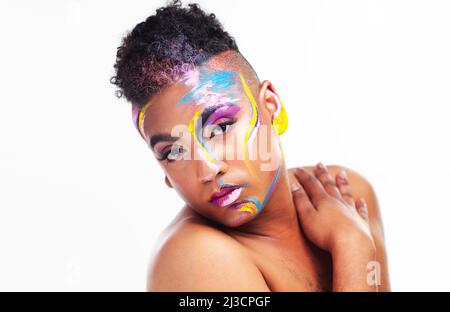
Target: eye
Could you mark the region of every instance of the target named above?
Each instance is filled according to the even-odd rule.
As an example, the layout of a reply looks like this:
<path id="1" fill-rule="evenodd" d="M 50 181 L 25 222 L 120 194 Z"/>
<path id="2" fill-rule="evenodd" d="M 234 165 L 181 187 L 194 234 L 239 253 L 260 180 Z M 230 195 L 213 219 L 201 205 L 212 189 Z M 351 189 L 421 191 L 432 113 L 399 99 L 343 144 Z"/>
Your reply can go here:
<path id="1" fill-rule="evenodd" d="M 212 126 L 211 132 L 210 134 L 205 137 L 208 137 L 210 139 L 216 136 L 218 136 L 228 132 L 231 128 L 231 126 L 237 121 L 233 119 L 234 120 L 227 120 L 225 121 Z"/>
<path id="2" fill-rule="evenodd" d="M 182 155 L 185 151 L 182 145 L 172 145 L 172 147 L 168 151 L 163 154 L 160 160 L 167 160 L 169 163 L 182 158 Z"/>

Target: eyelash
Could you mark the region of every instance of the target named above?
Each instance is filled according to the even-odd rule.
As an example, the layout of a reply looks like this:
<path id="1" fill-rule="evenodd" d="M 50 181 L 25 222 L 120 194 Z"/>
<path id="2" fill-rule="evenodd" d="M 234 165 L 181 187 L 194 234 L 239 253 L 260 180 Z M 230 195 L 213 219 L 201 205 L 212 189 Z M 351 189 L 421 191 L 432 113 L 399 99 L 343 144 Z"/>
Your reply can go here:
<path id="1" fill-rule="evenodd" d="M 173 146 L 165 152 L 161 157 L 159 160 L 162 161 L 166 160 L 169 164 L 170 163 L 176 160 L 174 159 L 170 159 L 167 157 L 171 154 L 174 147 Z M 178 146 L 178 151 L 179 153 L 183 153 L 184 152 L 184 148 L 182 146 Z"/>
<path id="2" fill-rule="evenodd" d="M 232 126 L 235 122 L 236 124 L 236 119 L 231 119 L 217 124 L 216 126 L 218 126 L 222 128 L 222 130 L 225 134 L 227 132 L 226 127 L 228 126 Z M 175 161 L 177 159 L 170 159 L 167 157 L 171 154 L 174 147 L 173 146 L 170 148 L 165 152 L 163 154 L 159 160 L 162 161 L 167 161 L 167 163 L 171 163 Z M 178 151 L 179 153 L 183 153 L 184 152 L 184 148 L 182 146 L 178 146 Z M 215 136 L 212 131 L 211 133 L 212 135 L 208 138 L 211 139 Z M 225 127 L 225 129 L 224 129 L 221 127 Z"/>
<path id="3" fill-rule="evenodd" d="M 226 127 L 228 126 L 232 126 L 236 121 L 236 119 L 232 119 L 219 123 L 213 128 L 213 130 L 218 126 L 222 128 L 223 133 L 227 133 L 228 132 Z M 211 139 L 215 136 L 213 131 L 211 131 L 211 136 L 207 139 Z M 224 130 L 222 127 L 223 125 L 225 128 Z"/>

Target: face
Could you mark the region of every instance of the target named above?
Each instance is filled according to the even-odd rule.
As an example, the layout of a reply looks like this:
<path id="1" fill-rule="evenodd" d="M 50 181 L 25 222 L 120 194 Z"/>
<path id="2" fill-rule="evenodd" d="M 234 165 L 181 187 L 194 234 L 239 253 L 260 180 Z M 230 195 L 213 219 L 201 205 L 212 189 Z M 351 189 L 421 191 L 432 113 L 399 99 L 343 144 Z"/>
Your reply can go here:
<path id="1" fill-rule="evenodd" d="M 261 212 L 277 184 L 278 177 L 283 158 L 280 143 L 272 125 L 273 118 L 281 108 L 276 96 L 270 96 L 267 102 L 266 97 L 269 91 L 260 87 L 258 94 L 252 94 L 244 76 L 240 71 L 231 69 L 213 69 L 205 65 L 190 71 L 181 79 L 153 97 L 145 108 L 140 120 L 141 133 L 148 144 L 165 173 L 168 185 L 174 188 L 189 206 L 203 216 L 229 227 L 235 227 L 256 218 Z"/>

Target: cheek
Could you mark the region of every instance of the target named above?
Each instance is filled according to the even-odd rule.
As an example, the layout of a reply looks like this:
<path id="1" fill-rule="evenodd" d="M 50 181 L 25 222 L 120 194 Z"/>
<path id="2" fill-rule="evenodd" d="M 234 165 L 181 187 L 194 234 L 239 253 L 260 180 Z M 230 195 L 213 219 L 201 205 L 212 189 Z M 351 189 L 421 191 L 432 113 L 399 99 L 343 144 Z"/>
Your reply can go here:
<path id="1" fill-rule="evenodd" d="M 279 137 L 275 133 L 271 124 L 261 123 L 256 127 L 246 143 L 249 151 L 249 157 L 258 172 L 274 171 L 282 157 L 281 154 L 281 147 Z"/>
<path id="2" fill-rule="evenodd" d="M 174 170 L 170 174 L 168 169 L 165 173 L 170 177 L 170 181 L 173 187 L 176 192 L 185 202 L 189 203 L 193 203 L 198 193 L 197 184 L 190 179 L 186 179 L 186 171 Z M 188 173 L 189 176 L 192 176 L 192 173 Z"/>
<path id="3" fill-rule="evenodd" d="M 265 124 L 261 124 L 258 129 L 257 137 L 252 144 L 252 148 L 254 149 L 254 153 L 257 154 L 257 158 L 252 163 L 259 179 L 258 183 L 259 185 L 259 189 L 264 193 L 260 194 L 264 199 L 261 201 L 265 202 L 265 198 L 268 197 L 277 183 L 279 171 L 283 161 L 283 153 L 278 135 L 276 135 L 272 126 Z"/>

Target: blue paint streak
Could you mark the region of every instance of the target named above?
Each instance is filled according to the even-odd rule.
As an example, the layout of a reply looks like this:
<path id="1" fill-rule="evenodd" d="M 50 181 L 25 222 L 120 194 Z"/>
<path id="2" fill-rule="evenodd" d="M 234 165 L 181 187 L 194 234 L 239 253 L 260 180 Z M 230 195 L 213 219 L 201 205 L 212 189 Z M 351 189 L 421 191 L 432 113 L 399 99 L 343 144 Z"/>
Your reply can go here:
<path id="1" fill-rule="evenodd" d="M 272 181 L 268 191 L 266 194 L 265 198 L 264 198 L 262 206 L 264 206 L 265 205 L 268 198 L 271 194 L 275 185 L 276 181 L 277 181 L 281 165 L 282 164 L 279 164 L 275 175 Z"/>
<path id="2" fill-rule="evenodd" d="M 235 86 L 236 76 L 235 72 L 231 71 L 215 71 L 211 72 L 201 67 L 199 74 L 199 80 L 197 85 L 189 92 L 185 95 L 178 101 L 177 105 L 181 105 L 192 100 L 199 102 L 204 94 L 203 94 L 205 86 L 209 92 L 224 93 L 230 92 L 231 87 Z"/>

